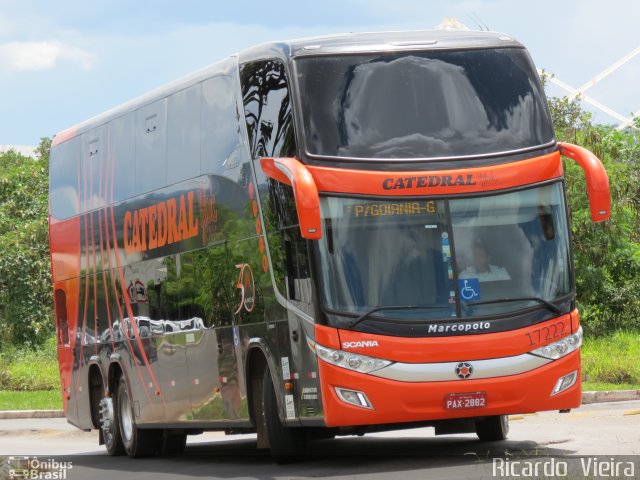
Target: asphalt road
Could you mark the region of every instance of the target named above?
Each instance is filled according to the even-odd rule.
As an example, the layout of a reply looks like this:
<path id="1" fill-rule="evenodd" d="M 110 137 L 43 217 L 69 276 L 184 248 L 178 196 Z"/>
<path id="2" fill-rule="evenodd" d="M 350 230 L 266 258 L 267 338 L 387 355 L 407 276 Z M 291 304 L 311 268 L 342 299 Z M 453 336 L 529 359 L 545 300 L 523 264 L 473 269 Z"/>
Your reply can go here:
<path id="1" fill-rule="evenodd" d="M 512 460 L 531 458 L 536 455 L 571 456 L 577 455 L 596 456 L 601 459 L 613 455 L 640 455 L 640 401 L 587 405 L 566 415 L 553 412 L 511 417 L 511 430 L 509 440 L 490 444 L 479 442 L 474 435 L 458 435 L 435 437 L 432 429 L 426 428 L 367 435 L 363 437 L 341 437 L 312 443 L 309 456 L 295 463 L 283 466 L 275 464 L 266 453 L 255 450 L 255 435 L 228 436 L 218 433 L 208 433 L 190 438 L 186 452 L 180 455 L 138 459 L 108 456 L 97 443 L 97 432 L 84 433 L 70 426 L 62 419 L 0 420 L 0 456 L 37 456 L 39 460 L 72 461 L 72 467 L 65 473 L 68 480 L 135 478 L 139 480 L 181 479 L 202 477 L 227 479 L 234 478 L 356 478 L 360 479 L 415 478 L 425 479 L 491 478 L 492 457 L 507 457 Z M 636 458 L 636 473 L 640 478 L 640 464 Z"/>

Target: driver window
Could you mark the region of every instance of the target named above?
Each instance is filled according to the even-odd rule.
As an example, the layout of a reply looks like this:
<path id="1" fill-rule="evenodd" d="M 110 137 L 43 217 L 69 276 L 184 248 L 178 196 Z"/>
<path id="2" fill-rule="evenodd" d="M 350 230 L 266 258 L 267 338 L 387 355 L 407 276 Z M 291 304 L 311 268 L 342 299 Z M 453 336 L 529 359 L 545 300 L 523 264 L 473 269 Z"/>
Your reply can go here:
<path id="1" fill-rule="evenodd" d="M 496 265 L 493 259 L 490 250 L 486 243 L 479 236 L 472 241 L 470 249 L 467 253 L 466 267 L 460 272 L 459 277 L 463 279 L 468 278 L 478 278 L 479 282 L 508 280 L 512 280 L 507 270 L 504 266 Z"/>

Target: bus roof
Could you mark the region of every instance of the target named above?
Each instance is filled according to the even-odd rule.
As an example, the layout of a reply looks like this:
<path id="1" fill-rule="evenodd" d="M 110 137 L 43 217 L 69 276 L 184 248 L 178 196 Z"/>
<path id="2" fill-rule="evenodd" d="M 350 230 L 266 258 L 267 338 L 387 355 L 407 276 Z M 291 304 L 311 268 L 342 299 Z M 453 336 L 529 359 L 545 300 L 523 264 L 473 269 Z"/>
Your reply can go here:
<path id="1" fill-rule="evenodd" d="M 144 106 L 166 97 L 172 94 L 213 76 L 217 74 L 229 74 L 228 69 L 228 60 L 232 57 L 237 57 L 237 54 L 232 56 L 198 70 L 186 76 L 160 86 L 152 90 L 75 125 L 60 132 L 54 136 L 52 143 L 52 147 L 62 143 L 83 133 L 107 123 L 112 120 L 134 111 Z"/>
<path id="2" fill-rule="evenodd" d="M 404 31 L 349 33 L 304 38 L 281 42 L 266 43 L 240 52 L 240 61 L 244 62 L 272 56 L 277 53 L 281 57 L 291 57 L 332 54 L 351 54 L 369 52 L 378 52 L 408 50 L 464 49 L 485 48 L 514 47 L 524 48 L 522 44 L 510 36 L 499 32 L 472 31 L 430 30 Z"/>
<path id="3" fill-rule="evenodd" d="M 281 42 L 273 42 L 262 44 L 242 51 L 236 55 L 240 63 L 269 58 L 279 58 L 285 62 L 294 57 L 333 54 L 350 54 L 372 52 L 388 52 L 412 50 L 467 49 L 486 48 L 515 47 L 523 48 L 522 44 L 506 34 L 495 32 L 472 31 L 424 30 L 422 31 L 404 31 L 349 33 L 304 38 Z M 54 137 L 52 146 L 56 145 L 150 103 L 168 96 L 214 75 L 228 71 L 228 57 L 216 63 L 175 81 L 171 82 L 80 123 L 59 133 Z"/>

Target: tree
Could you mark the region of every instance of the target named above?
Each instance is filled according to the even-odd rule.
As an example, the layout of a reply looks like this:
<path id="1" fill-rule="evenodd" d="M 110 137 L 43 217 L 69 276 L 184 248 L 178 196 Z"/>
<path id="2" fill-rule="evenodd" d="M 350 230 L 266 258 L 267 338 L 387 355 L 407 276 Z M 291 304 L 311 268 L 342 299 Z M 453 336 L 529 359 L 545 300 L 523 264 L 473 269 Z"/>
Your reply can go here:
<path id="1" fill-rule="evenodd" d="M 636 128 L 618 132 L 613 126 L 593 125 L 590 114 L 582 109 L 577 99 L 550 97 L 549 104 L 558 141 L 572 142 L 589 149 L 601 159 L 608 173 L 611 192 L 611 218 L 605 223 L 595 225 L 591 222 L 583 170 L 571 160 L 564 160 L 565 178 L 572 225 L 577 297 L 583 323 L 587 332 L 593 335 L 599 335 L 618 329 L 640 329 L 640 236 L 639 232 L 640 222 L 640 133 Z"/>
<path id="2" fill-rule="evenodd" d="M 0 253 L 0 337 L 0 346 L 5 343 L 35 345 L 50 337 L 54 330 L 50 276 L 47 221 L 48 203 L 48 158 L 51 141 L 47 138 L 42 138 L 35 159 L 10 151 L 0 155 Z"/>

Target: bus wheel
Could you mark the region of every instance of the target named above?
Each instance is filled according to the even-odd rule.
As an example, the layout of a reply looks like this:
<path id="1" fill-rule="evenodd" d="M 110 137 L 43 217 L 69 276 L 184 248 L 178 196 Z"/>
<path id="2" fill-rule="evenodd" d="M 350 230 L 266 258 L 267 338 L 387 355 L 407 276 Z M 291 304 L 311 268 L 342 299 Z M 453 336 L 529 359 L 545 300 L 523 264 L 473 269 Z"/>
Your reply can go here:
<path id="1" fill-rule="evenodd" d="M 492 416 L 476 421 L 476 434 L 481 441 L 501 441 L 506 439 L 509 431 L 509 423 L 507 415 L 501 415 L 497 416 Z"/>
<path id="2" fill-rule="evenodd" d="M 267 436 L 272 457 L 279 463 L 285 463 L 293 461 L 299 456 L 304 453 L 306 445 L 306 432 L 302 427 L 297 428 L 287 427 L 281 423 L 278 412 L 278 408 L 275 390 L 269 369 L 265 368 L 263 380 L 263 400 L 262 404 L 266 426 Z"/>
<path id="3" fill-rule="evenodd" d="M 175 434 L 170 430 L 163 430 L 163 437 L 162 446 L 161 450 L 162 454 L 176 454 L 183 453 L 186 447 L 187 438 L 187 434 Z"/>
<path id="4" fill-rule="evenodd" d="M 162 445 L 162 437 L 157 430 L 149 429 L 141 429 L 136 426 L 134 418 L 133 405 L 126 382 L 123 374 L 120 378 L 117 391 L 117 402 L 120 434 L 125 451 L 131 457 L 137 457 L 153 455 L 159 452 Z"/>
<path id="5" fill-rule="evenodd" d="M 100 408 L 100 427 L 102 431 L 102 435 L 108 453 L 113 456 L 123 455 L 125 452 L 120 433 L 120 427 L 116 408 L 112 397 L 103 397 L 99 404 Z"/>

